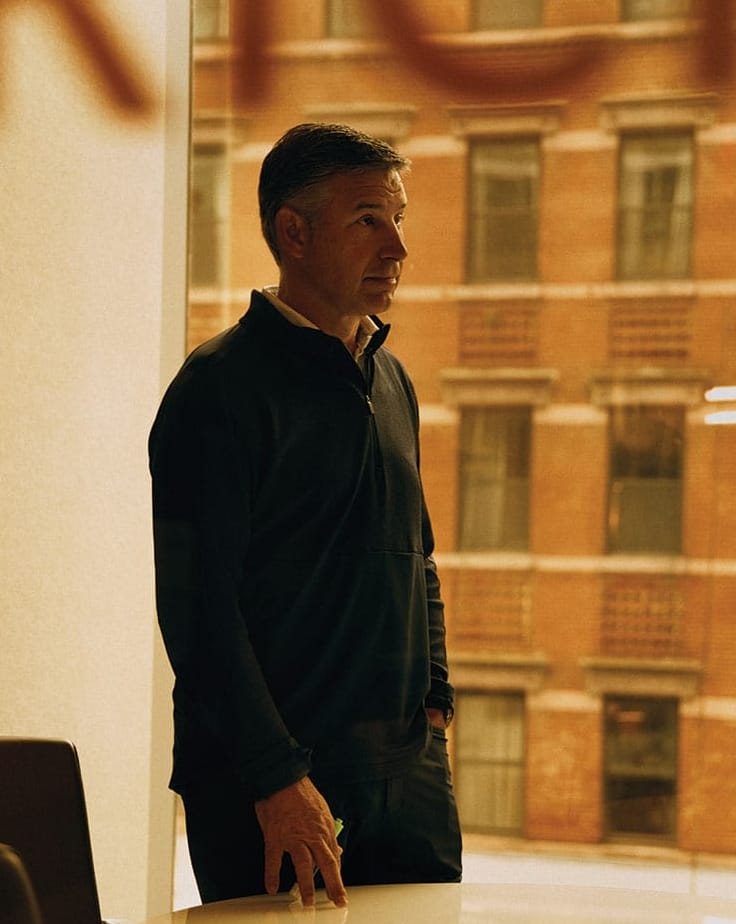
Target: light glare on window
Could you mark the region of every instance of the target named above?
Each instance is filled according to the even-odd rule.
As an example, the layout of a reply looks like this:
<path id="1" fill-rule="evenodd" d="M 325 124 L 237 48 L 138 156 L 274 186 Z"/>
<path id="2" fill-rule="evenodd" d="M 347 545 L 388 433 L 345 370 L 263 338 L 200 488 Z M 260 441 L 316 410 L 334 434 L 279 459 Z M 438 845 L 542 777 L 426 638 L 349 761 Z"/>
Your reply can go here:
<path id="1" fill-rule="evenodd" d="M 711 388 L 705 392 L 705 399 L 710 402 L 729 401 L 736 401 L 736 386 L 718 386 Z"/>
<path id="2" fill-rule="evenodd" d="M 714 412 L 705 415 L 705 423 L 711 425 L 717 425 L 736 424 L 736 410 L 726 410 L 722 411 Z"/>

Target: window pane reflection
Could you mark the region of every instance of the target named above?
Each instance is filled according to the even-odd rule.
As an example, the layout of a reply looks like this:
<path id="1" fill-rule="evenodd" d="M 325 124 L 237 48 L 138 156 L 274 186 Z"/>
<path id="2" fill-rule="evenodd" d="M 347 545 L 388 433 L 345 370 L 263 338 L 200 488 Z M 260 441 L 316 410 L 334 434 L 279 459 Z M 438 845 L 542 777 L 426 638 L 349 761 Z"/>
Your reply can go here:
<path id="1" fill-rule="evenodd" d="M 486 408 L 465 408 L 462 417 L 461 448 L 461 496 L 460 549 L 515 549 L 526 548 L 528 541 L 530 426 L 530 408 Z"/>
<path id="2" fill-rule="evenodd" d="M 647 552 L 677 554 L 681 547 L 683 436 L 684 415 L 681 408 L 650 407 L 616 407 L 611 410 L 611 439 L 609 509 L 609 552 Z"/>
<path id="3" fill-rule="evenodd" d="M 605 804 L 608 835 L 649 835 L 669 839 L 675 835 L 677 784 L 677 703 L 674 699 L 655 699 L 609 696 L 605 699 Z"/>
<path id="4" fill-rule="evenodd" d="M 524 716 L 524 696 L 520 693 L 481 693 L 463 692 L 458 699 L 456 714 L 456 787 L 460 814 L 466 829 L 502 833 L 521 833 L 523 826 L 524 746 L 525 727 Z"/>

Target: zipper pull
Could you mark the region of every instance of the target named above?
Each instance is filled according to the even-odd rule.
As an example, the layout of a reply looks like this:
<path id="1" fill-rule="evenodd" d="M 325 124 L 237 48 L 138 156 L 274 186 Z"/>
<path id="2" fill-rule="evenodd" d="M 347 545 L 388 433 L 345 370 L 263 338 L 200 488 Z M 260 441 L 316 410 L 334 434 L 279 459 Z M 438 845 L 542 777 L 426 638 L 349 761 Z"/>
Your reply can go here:
<path id="1" fill-rule="evenodd" d="M 366 403 L 370 414 L 374 416 L 374 408 L 371 399 L 370 395 L 366 394 L 365 397 Z"/>

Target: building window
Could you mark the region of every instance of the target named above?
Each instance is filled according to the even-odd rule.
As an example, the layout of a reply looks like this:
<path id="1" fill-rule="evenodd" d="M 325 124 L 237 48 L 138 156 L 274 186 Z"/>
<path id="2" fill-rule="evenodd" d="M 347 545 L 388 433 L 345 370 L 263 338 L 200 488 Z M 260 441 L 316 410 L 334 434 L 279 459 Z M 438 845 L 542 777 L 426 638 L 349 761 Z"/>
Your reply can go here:
<path id="1" fill-rule="evenodd" d="M 372 0 L 327 0 L 326 19 L 326 34 L 328 38 L 339 38 L 344 39 L 373 37 L 376 33 L 376 27 L 368 9 L 368 5 Z"/>
<path id="2" fill-rule="evenodd" d="M 229 0 L 195 0 L 193 7 L 193 37 L 195 41 L 220 41 L 226 39 L 229 34 Z"/>
<path id="3" fill-rule="evenodd" d="M 460 481 L 461 500 L 460 505 L 459 550 L 525 550 L 528 546 L 529 498 L 529 470 L 531 435 L 531 411 L 529 407 L 463 407 L 461 416 Z"/>
<path id="4" fill-rule="evenodd" d="M 684 414 L 682 407 L 642 405 L 610 408 L 610 464 L 608 526 L 608 547 L 610 552 L 678 554 L 681 548 L 682 479 Z"/>
<path id="5" fill-rule="evenodd" d="M 620 157 L 618 248 L 618 278 L 622 280 L 683 278 L 689 276 L 693 206 L 693 139 L 691 132 L 659 135 L 622 135 Z"/>
<path id="6" fill-rule="evenodd" d="M 474 30 L 486 30 L 540 27 L 543 23 L 543 5 L 542 0 L 516 0 L 510 3 L 506 0 L 474 0 L 471 12 Z"/>
<path id="7" fill-rule="evenodd" d="M 688 16 L 691 12 L 692 0 L 622 0 L 622 21 L 640 21 L 670 19 Z"/>
<path id="8" fill-rule="evenodd" d="M 410 134 L 416 114 L 415 107 L 399 103 L 341 103 L 328 102 L 318 105 L 305 106 L 304 113 L 310 121 L 348 124 L 357 129 L 380 139 L 396 148 L 401 145 Z"/>
<path id="9" fill-rule="evenodd" d="M 455 755 L 454 774 L 458 807 L 464 829 L 492 833 L 521 834 L 524 823 L 525 703 L 523 694 L 514 692 L 457 692 L 454 740 Z"/>
<path id="10" fill-rule="evenodd" d="M 190 207 L 190 285 L 194 287 L 224 287 L 227 277 L 227 236 L 229 220 L 229 180 L 225 145 L 220 144 L 210 145 L 194 145 L 192 155 Z"/>
<path id="11" fill-rule="evenodd" d="M 607 695 L 604 701 L 604 788 L 606 831 L 609 838 L 674 839 L 676 832 L 677 762 L 677 699 Z"/>
<path id="12" fill-rule="evenodd" d="M 537 275 L 538 207 L 540 166 L 540 145 L 537 139 L 512 140 L 506 139 L 471 140 L 470 152 L 468 275 L 470 282 L 498 281 L 533 281 Z"/>

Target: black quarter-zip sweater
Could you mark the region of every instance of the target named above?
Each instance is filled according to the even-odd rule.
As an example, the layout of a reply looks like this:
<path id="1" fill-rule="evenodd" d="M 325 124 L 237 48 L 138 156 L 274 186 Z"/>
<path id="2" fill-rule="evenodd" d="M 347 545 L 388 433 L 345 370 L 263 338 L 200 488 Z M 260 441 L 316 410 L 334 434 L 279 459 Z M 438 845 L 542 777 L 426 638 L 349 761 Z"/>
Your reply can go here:
<path id="1" fill-rule="evenodd" d="M 427 733 L 425 706 L 450 707 L 453 688 L 448 684 L 443 610 L 432 552 L 433 540 L 419 477 L 417 400 L 408 377 L 398 360 L 382 345 L 389 328 L 381 325 L 367 348 L 362 371 L 340 341 L 317 330 L 293 325 L 256 291 L 241 322 L 194 351 L 166 391 L 150 436 L 158 619 L 176 679 L 174 693 L 175 736 L 172 787 L 181 793 L 190 779 L 234 767 L 254 798 L 263 798 L 310 772 L 316 780 L 379 778 L 403 771 L 424 747 Z"/>

